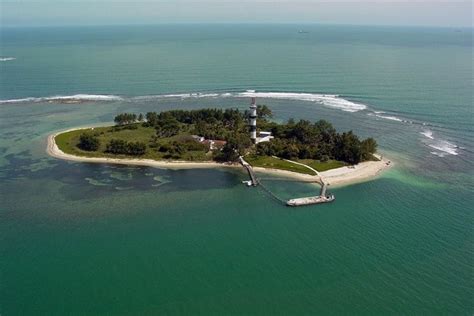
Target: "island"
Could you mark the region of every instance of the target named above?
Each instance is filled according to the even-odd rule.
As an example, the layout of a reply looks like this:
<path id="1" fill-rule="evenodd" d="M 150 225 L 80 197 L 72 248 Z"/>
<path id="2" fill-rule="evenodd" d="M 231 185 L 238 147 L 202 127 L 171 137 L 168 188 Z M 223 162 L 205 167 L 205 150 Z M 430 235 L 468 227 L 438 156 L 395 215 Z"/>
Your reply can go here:
<path id="1" fill-rule="evenodd" d="M 240 164 L 248 164 L 253 170 L 297 179 L 302 181 L 322 183 L 322 179 L 333 186 L 342 185 L 370 180 L 390 166 L 391 162 L 376 155 L 377 143 L 373 138 L 361 139 L 351 131 L 338 133 L 330 123 L 324 120 L 313 122 L 302 119 L 298 121 L 291 119 L 283 123 L 276 122 L 269 107 L 265 105 L 256 105 L 253 99 L 249 110 L 225 109 L 173 110 L 158 112 L 149 112 L 145 114 L 123 113 L 116 115 L 114 119 L 115 125 L 77 128 L 53 134 L 48 137 L 47 152 L 52 156 L 63 159 L 87 162 L 139 165 L 167 168 L 187 168 L 240 167 Z"/>

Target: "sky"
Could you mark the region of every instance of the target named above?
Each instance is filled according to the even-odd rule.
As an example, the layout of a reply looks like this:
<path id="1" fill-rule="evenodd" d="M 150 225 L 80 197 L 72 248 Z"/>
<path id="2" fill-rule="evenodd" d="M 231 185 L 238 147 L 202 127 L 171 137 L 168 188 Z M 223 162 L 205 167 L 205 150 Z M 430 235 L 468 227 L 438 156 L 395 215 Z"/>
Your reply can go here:
<path id="1" fill-rule="evenodd" d="M 370 1 L 362 0 L 253 0 L 132 0 L 125 1 L 121 0 L 0 0 L 0 26 L 38 26 L 71 25 L 112 25 L 178 23 L 312 23 L 335 24 L 372 25 L 469 27 L 473 27 L 473 1 L 457 0 L 374 0 Z"/>

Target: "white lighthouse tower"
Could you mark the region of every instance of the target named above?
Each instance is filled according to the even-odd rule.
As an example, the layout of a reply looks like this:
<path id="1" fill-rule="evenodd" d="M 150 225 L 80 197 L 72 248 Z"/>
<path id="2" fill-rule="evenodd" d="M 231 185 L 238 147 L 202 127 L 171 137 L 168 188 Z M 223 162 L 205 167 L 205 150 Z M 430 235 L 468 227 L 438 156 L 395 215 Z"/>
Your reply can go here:
<path id="1" fill-rule="evenodd" d="M 257 108 L 254 96 L 251 101 L 250 110 L 249 121 L 250 137 L 253 143 L 255 144 L 257 139 L 256 132 L 257 109 Z"/>

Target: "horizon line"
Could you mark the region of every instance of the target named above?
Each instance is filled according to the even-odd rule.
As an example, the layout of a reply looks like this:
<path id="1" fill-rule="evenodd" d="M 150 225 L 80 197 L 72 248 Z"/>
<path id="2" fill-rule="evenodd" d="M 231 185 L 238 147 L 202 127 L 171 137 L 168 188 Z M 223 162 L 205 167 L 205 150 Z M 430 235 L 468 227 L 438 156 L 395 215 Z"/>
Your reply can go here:
<path id="1" fill-rule="evenodd" d="M 426 25 L 408 24 L 404 25 L 396 24 L 367 24 L 335 23 L 313 22 L 296 22 L 291 21 L 285 22 L 261 22 L 239 21 L 232 22 L 224 21 L 193 21 L 185 22 L 179 21 L 181 22 L 169 22 L 147 23 L 121 23 L 99 24 L 58 24 L 44 25 L 40 24 L 22 25 L 13 24 L 9 25 L 4 25 L 0 24 L 0 29 L 5 28 L 46 28 L 69 27 L 124 27 L 151 26 L 174 25 L 290 25 L 299 26 L 303 25 L 326 26 L 364 27 L 382 27 L 405 28 L 428 28 L 451 29 L 473 29 L 474 25 Z"/>

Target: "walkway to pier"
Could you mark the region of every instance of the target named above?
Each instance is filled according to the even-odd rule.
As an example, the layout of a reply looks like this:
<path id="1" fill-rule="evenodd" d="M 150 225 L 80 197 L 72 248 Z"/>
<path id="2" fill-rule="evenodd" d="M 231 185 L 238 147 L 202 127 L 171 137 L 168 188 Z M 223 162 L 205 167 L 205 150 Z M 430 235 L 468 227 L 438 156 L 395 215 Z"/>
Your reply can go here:
<path id="1" fill-rule="evenodd" d="M 277 159 L 281 159 L 287 162 L 302 166 L 314 172 L 319 179 L 319 181 L 313 181 L 320 184 L 321 186 L 320 194 L 317 196 L 313 196 L 301 198 L 291 199 L 285 202 L 286 205 L 291 206 L 301 206 L 305 205 L 325 203 L 334 201 L 335 198 L 333 194 L 327 196 L 326 193 L 328 184 L 324 182 L 319 172 L 315 169 L 305 164 L 290 160 L 284 159 L 275 156 L 271 156 Z"/>
<path id="2" fill-rule="evenodd" d="M 239 156 L 239 159 L 241 163 L 246 169 L 251 179 L 251 185 L 253 186 L 257 186 L 259 183 L 260 185 L 259 181 L 254 172 L 251 165 L 244 160 L 242 156 Z"/>

